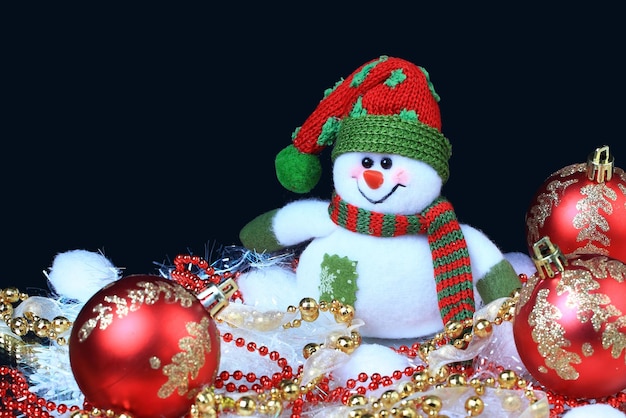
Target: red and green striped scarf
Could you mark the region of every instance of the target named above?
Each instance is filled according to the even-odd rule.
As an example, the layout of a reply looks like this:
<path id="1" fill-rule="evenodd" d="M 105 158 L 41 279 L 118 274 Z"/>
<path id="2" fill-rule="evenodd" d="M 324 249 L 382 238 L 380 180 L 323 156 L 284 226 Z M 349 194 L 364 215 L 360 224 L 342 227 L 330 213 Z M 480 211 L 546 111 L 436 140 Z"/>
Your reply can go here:
<path id="1" fill-rule="evenodd" d="M 444 325 L 451 321 L 460 321 L 471 318 L 475 311 L 473 284 L 469 254 L 466 242 L 452 205 L 445 197 L 440 196 L 421 213 L 414 215 L 404 215 L 386 214 L 365 210 L 342 200 L 335 192 L 328 210 L 334 223 L 351 231 L 373 236 L 390 237 L 408 234 L 427 234 L 433 262 L 439 308 Z"/>

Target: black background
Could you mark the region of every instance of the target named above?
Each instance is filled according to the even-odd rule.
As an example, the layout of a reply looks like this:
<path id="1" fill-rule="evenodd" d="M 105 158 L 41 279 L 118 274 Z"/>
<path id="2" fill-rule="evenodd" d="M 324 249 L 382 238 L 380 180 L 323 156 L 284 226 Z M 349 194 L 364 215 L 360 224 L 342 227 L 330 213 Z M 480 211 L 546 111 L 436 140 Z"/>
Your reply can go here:
<path id="1" fill-rule="evenodd" d="M 256 215 L 300 197 L 284 190 L 275 178 L 273 160 L 277 152 L 290 143 L 292 131 L 312 112 L 326 89 L 364 63 L 381 55 L 399 56 L 426 68 L 439 95 L 444 134 L 452 141 L 451 176 L 442 193 L 451 200 L 461 221 L 482 229 L 504 251 L 526 251 L 524 216 L 533 194 L 551 173 L 569 164 L 583 162 L 596 147 L 609 144 L 618 167 L 626 167 L 626 146 L 624 142 L 624 28 L 621 11 L 594 4 L 594 8 L 553 8 L 508 4 L 504 8 L 478 7 L 473 2 L 460 6 L 427 7 L 419 2 L 385 4 L 376 8 L 360 3 L 293 3 L 293 7 L 243 4 L 195 7 L 180 5 L 129 7 L 40 6 L 3 13 L 2 60 L 2 209 L 0 284 L 25 289 L 46 288 L 44 273 L 57 253 L 73 249 L 101 251 L 127 274 L 155 272 L 158 264 L 185 252 L 205 255 L 207 247 L 238 244 L 238 230 Z M 328 198 L 332 189 L 328 170 L 311 196 Z"/>

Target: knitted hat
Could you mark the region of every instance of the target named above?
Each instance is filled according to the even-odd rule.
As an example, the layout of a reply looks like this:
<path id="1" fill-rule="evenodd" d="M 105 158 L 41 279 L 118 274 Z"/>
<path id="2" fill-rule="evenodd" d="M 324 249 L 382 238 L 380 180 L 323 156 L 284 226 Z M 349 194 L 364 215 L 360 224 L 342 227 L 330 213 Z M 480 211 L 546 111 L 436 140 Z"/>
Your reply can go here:
<path id="1" fill-rule="evenodd" d="M 438 104 L 439 99 L 425 69 L 402 59 L 385 56 L 365 63 L 344 80 L 340 80 L 333 88 L 328 90 L 314 111 L 301 126 L 294 131 L 291 144 L 278 153 L 275 163 L 277 177 L 282 185 L 293 192 L 306 193 L 316 185 L 321 175 L 320 153 L 327 146 L 334 145 L 331 155 L 332 160 L 344 152 L 368 152 L 396 154 L 422 161 L 433 167 L 445 183 L 449 176 L 448 161 L 451 155 L 451 146 L 448 140 L 441 132 L 441 122 Z"/>

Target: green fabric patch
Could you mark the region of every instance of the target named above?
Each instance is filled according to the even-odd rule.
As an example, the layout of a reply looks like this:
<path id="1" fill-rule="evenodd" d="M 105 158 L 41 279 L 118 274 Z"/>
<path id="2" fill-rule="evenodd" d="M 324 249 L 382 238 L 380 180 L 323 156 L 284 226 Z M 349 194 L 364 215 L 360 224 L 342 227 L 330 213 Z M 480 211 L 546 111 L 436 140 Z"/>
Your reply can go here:
<path id="1" fill-rule="evenodd" d="M 399 115 L 402 120 L 410 121 L 414 122 L 418 122 L 418 116 L 415 110 L 410 110 L 405 109 L 401 110 Z"/>
<path id="2" fill-rule="evenodd" d="M 362 96 L 359 96 L 356 101 L 350 113 L 351 118 L 352 117 L 356 117 L 363 116 L 367 115 L 367 110 L 363 108 L 362 103 Z"/>
<path id="3" fill-rule="evenodd" d="M 429 89 L 435 100 L 438 102 L 440 101 L 440 97 L 436 92 L 434 86 L 431 81 L 429 75 L 428 71 L 423 67 L 419 66 L 419 68 L 425 76 L 426 78 Z"/>
<path id="4" fill-rule="evenodd" d="M 332 92 L 336 90 L 338 86 L 342 84 L 344 80 L 343 78 L 342 78 L 338 80 L 333 87 L 329 88 L 326 89 L 323 94 L 323 99 L 327 98 Z"/>
<path id="5" fill-rule="evenodd" d="M 323 125 L 320 135 L 317 140 L 317 144 L 321 146 L 329 146 L 333 144 L 336 138 L 337 133 L 341 125 L 341 121 L 331 116 L 326 121 Z"/>
<path id="6" fill-rule="evenodd" d="M 357 87 L 364 82 L 371 69 L 380 63 L 385 61 L 389 58 L 386 56 L 381 56 L 379 59 L 368 64 L 363 67 L 362 70 L 355 74 L 349 87 Z"/>
<path id="7" fill-rule="evenodd" d="M 335 299 L 344 304 L 348 304 L 354 306 L 356 300 L 357 282 L 356 261 L 351 260 L 346 257 L 340 257 L 337 255 L 331 255 L 325 254 L 321 266 L 320 283 L 319 287 L 320 293 L 320 300 L 331 301 Z"/>
<path id="8" fill-rule="evenodd" d="M 407 77 L 403 72 L 402 69 L 397 69 L 392 71 L 390 77 L 385 81 L 385 85 L 391 88 L 393 88 L 404 81 Z"/>

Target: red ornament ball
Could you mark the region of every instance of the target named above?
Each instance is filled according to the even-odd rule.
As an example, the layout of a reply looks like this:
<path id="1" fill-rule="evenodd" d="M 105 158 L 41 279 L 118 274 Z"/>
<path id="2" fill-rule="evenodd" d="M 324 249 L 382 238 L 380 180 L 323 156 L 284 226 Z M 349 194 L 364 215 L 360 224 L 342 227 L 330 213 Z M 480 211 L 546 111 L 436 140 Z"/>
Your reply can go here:
<path id="1" fill-rule="evenodd" d="M 214 321 L 196 296 L 174 281 L 151 275 L 129 275 L 107 285 L 91 297 L 81 309 L 73 325 L 69 343 L 70 364 L 74 377 L 86 400 L 94 407 L 130 414 L 134 417 L 182 417 L 189 411 L 195 396 L 202 388 L 213 383 L 219 366 L 220 354 L 219 334 Z"/>
<path id="2" fill-rule="evenodd" d="M 586 163 L 573 164 L 565 167 L 550 175 L 536 192 L 526 213 L 526 238 L 529 252 L 538 240 L 546 235 L 565 254 L 590 254 L 605 255 L 626 263 L 626 173 L 621 169 L 616 167 L 607 147 L 601 147 L 589 156 Z"/>
<path id="3" fill-rule="evenodd" d="M 565 265 L 551 277 L 544 275 L 542 267 L 538 266 L 538 272 L 532 275 L 521 289 L 513 325 L 514 340 L 521 360 L 531 375 L 541 384 L 555 393 L 574 398 L 594 399 L 612 395 L 626 388 L 626 285 L 626 265 L 618 260 L 599 255 L 576 255 L 564 256 L 560 253 Z"/>

